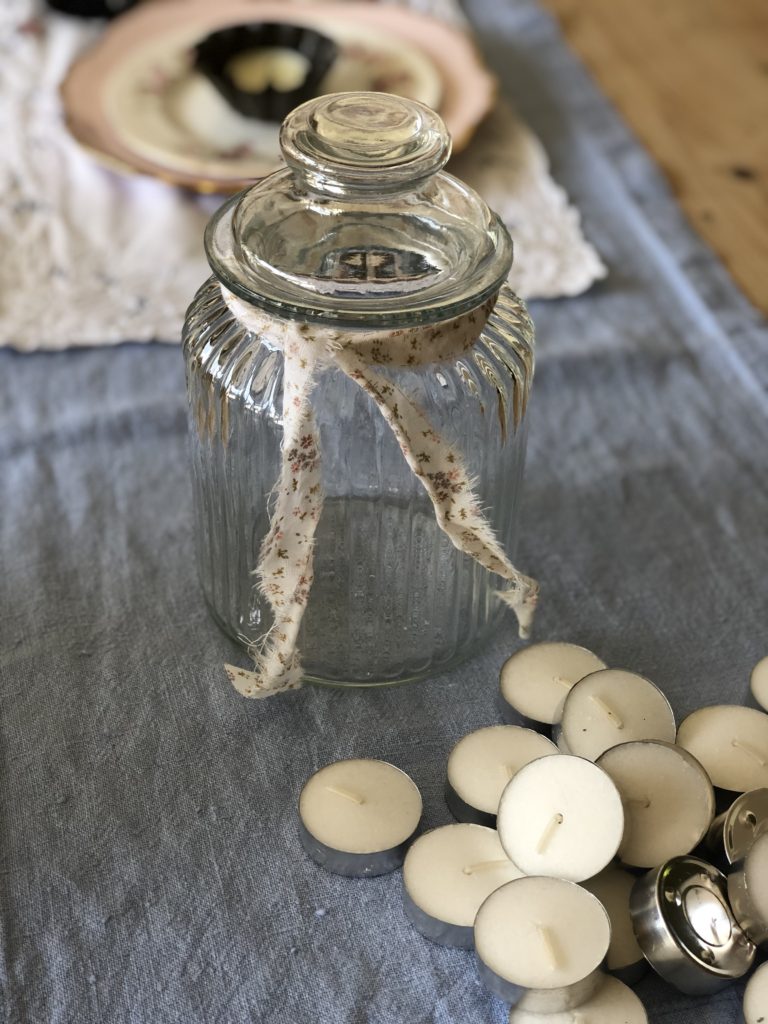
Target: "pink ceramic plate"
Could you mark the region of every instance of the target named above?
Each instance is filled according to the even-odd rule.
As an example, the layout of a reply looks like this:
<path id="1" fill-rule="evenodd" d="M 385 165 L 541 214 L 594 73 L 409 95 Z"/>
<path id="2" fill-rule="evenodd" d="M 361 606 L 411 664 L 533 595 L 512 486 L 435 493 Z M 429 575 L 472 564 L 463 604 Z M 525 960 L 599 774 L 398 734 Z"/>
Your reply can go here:
<path id="1" fill-rule="evenodd" d="M 347 38 L 380 36 L 379 49 L 394 72 L 403 68 L 404 93 L 434 104 L 435 99 L 459 150 L 468 143 L 473 131 L 492 104 L 496 86 L 466 34 L 443 23 L 398 7 L 356 3 L 285 4 L 274 0 L 226 0 L 213 6 L 208 0 L 169 0 L 141 5 L 113 22 L 98 42 L 73 64 L 61 88 L 67 124 L 75 137 L 112 168 L 149 174 L 203 192 L 234 191 L 275 167 L 274 145 L 267 132 L 262 152 L 243 162 L 243 154 L 236 151 L 230 156 L 202 147 L 187 147 L 157 120 L 157 109 L 151 109 L 141 99 L 133 69 L 141 69 L 144 53 L 162 51 L 163 36 L 178 53 L 178 40 L 199 38 L 227 24 L 261 20 L 295 21 L 317 25 L 327 32 L 335 24 L 338 35 Z M 402 39 L 403 48 L 398 56 L 391 40 Z"/>
<path id="2" fill-rule="evenodd" d="M 104 79 L 101 94 L 102 107 L 116 139 L 138 156 L 176 172 L 226 180 L 259 178 L 280 166 L 279 124 L 245 116 L 230 106 L 208 78 L 193 69 L 192 52 L 200 37 L 199 26 L 185 24 L 131 49 Z M 394 91 L 438 109 L 442 93 L 442 79 L 437 69 L 423 51 L 400 36 L 354 22 L 345 26 L 307 11 L 306 21 L 338 44 L 339 53 L 317 89 L 323 93 L 379 89 Z"/>

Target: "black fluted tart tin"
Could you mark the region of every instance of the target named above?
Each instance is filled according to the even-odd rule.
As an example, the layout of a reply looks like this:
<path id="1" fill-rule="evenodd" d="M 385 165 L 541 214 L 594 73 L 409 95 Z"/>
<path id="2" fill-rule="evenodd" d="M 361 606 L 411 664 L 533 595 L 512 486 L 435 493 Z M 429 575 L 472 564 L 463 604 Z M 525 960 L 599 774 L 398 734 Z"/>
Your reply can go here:
<path id="1" fill-rule="evenodd" d="M 113 18 L 136 4 L 138 0 L 46 0 L 48 7 L 59 12 L 86 18 Z"/>
<path id="2" fill-rule="evenodd" d="M 338 47 L 333 40 L 312 28 L 295 24 L 266 22 L 233 25 L 210 34 L 198 43 L 193 52 L 193 63 L 195 70 L 206 76 L 229 104 L 244 116 L 280 123 L 294 108 L 317 95 L 318 86 L 338 55 Z M 300 86 L 284 91 L 278 90 L 271 86 L 259 91 L 251 91 L 238 87 L 228 70 L 231 61 L 240 55 L 248 52 L 279 48 L 295 51 L 308 60 L 307 74 Z"/>

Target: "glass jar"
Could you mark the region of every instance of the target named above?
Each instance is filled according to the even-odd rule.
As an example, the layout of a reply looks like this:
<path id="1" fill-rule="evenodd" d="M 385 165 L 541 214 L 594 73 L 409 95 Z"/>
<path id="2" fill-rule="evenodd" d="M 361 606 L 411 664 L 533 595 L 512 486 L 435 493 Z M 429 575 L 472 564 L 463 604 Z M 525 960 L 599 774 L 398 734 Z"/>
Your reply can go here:
<path id="1" fill-rule="evenodd" d="M 281 145 L 287 166 L 222 205 L 206 232 L 206 250 L 213 273 L 189 307 L 183 338 L 188 387 L 197 560 L 205 598 L 218 625 L 250 651 L 258 650 L 273 623 L 273 611 L 254 575 L 270 524 L 283 456 L 285 354 L 270 325 L 286 325 L 304 332 L 334 331 L 353 345 L 369 331 L 384 337 L 375 371 L 418 409 L 442 443 L 461 452 L 490 525 L 509 556 L 514 556 L 525 447 L 525 413 L 533 369 L 533 333 L 525 307 L 504 284 L 512 259 L 511 241 L 501 222 L 472 190 L 441 170 L 450 152 L 450 140 L 438 116 L 419 104 L 381 93 L 352 93 L 318 98 L 294 110 L 281 128 Z M 332 359 L 317 365 L 310 399 L 319 435 L 320 473 L 324 502 L 315 533 L 313 578 L 298 638 L 306 678 L 328 684 L 372 685 L 416 679 L 471 655 L 506 613 L 495 593 L 508 585 L 455 546 L 439 525 L 424 483 L 407 462 L 390 424 L 365 389 Z M 412 365 L 387 359 L 387 332 L 413 333 L 456 323 L 491 303 L 499 297 L 477 340 L 457 357 Z M 255 321 L 238 310 L 253 310 Z"/>

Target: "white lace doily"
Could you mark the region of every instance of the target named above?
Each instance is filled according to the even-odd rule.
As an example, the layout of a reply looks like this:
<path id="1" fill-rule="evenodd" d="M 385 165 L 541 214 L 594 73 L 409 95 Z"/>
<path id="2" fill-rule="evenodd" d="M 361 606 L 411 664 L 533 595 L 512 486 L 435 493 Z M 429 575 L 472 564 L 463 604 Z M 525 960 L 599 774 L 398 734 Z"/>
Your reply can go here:
<path id="1" fill-rule="evenodd" d="M 41 30 L 32 19 L 40 12 L 36 0 L 5 0 L 0 6 L 0 186 L 0 344 L 24 351 L 147 340 L 178 341 L 185 308 L 208 272 L 202 249 L 203 228 L 218 199 L 192 197 L 155 180 L 112 173 L 100 166 L 70 137 L 62 118 L 57 87 L 72 59 L 95 38 L 101 26 L 58 15 L 46 16 Z M 581 233 L 578 214 L 551 178 L 543 146 L 506 103 L 500 102 L 466 151 L 454 159 L 450 169 L 477 189 L 509 225 L 517 248 L 510 283 L 523 298 L 577 295 L 606 272 L 598 255 Z M 413 0 L 412 7 L 458 22 L 462 19 L 455 0 Z"/>

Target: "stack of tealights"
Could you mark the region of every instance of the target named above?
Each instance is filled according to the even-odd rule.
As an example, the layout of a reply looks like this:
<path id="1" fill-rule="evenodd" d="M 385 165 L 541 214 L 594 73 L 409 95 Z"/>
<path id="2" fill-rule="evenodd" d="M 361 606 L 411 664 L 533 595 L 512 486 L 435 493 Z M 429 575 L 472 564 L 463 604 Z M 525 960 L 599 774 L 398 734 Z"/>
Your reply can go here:
<path id="1" fill-rule="evenodd" d="M 448 759 L 446 801 L 457 823 L 434 829 L 413 841 L 423 811 L 419 790 L 407 775 L 386 762 L 360 759 L 332 763 L 312 776 L 302 791 L 299 808 L 305 849 L 318 863 L 339 874 L 359 877 L 383 874 L 403 865 L 405 912 L 416 929 L 433 943 L 475 950 L 480 976 L 489 990 L 511 1005 L 510 1024 L 560 1022 L 574 1008 L 591 1024 L 643 1024 L 647 1019 L 640 1001 L 630 988 L 650 965 L 678 990 L 695 995 L 714 992 L 751 970 L 758 946 L 768 946 L 768 714 L 747 707 L 717 706 L 696 710 L 676 729 L 672 708 L 658 687 L 640 675 L 607 667 L 592 652 L 568 643 L 543 643 L 520 650 L 501 669 L 501 699 L 506 722 L 470 733 L 455 746 Z M 745 997 L 745 1024 L 768 1018 L 768 963 L 751 978 Z M 759 704 L 768 707 L 768 662 L 766 658 L 753 672 L 752 691 Z"/>

